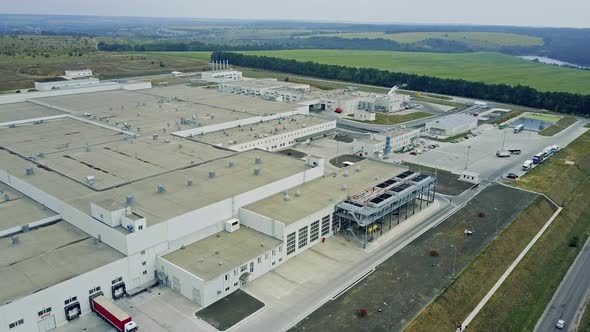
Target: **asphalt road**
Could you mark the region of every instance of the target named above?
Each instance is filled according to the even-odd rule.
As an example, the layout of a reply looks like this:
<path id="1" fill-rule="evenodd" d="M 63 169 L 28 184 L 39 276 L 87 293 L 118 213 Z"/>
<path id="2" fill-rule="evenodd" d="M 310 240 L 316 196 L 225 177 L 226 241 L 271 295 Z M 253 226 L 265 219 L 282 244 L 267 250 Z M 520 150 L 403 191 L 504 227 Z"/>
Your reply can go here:
<path id="1" fill-rule="evenodd" d="M 538 322 L 535 328 L 536 332 L 559 331 L 555 326 L 556 322 L 561 318 L 566 322 L 565 331 L 575 331 L 583 309 L 590 293 L 590 238 L 586 243 L 563 280 Z"/>

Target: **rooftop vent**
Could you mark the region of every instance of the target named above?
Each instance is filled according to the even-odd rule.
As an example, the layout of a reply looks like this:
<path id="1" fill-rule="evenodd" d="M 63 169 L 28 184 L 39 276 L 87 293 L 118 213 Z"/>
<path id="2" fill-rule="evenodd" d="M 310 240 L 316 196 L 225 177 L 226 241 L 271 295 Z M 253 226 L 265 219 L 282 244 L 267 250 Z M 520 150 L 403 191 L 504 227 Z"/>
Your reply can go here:
<path id="1" fill-rule="evenodd" d="M 159 184 L 157 187 L 157 192 L 160 193 L 165 193 L 166 191 L 165 186 L 163 184 Z"/>
<path id="2" fill-rule="evenodd" d="M 298 189 L 295 194 L 296 197 L 300 197 L 301 195 L 301 193 Z"/>
<path id="3" fill-rule="evenodd" d="M 349 175 L 348 171 L 344 171 L 343 174 L 344 177 L 348 177 Z"/>
<path id="4" fill-rule="evenodd" d="M 87 184 L 92 186 L 93 185 L 95 184 L 95 177 L 91 175 L 87 176 L 86 175 L 86 180 Z"/>
<path id="5" fill-rule="evenodd" d="M 193 180 L 189 179 L 187 182 L 187 186 L 189 186 L 189 187 L 193 185 Z"/>
<path id="6" fill-rule="evenodd" d="M 230 168 L 235 166 L 235 162 L 233 161 L 229 161 L 228 167 L 230 167 Z"/>
<path id="7" fill-rule="evenodd" d="M 284 201 L 289 201 L 290 199 L 289 193 L 286 191 L 284 193 Z"/>
<path id="8" fill-rule="evenodd" d="M 216 176 L 216 172 L 214 170 L 210 170 L 208 174 L 209 179 L 210 178 L 214 178 Z"/>
<path id="9" fill-rule="evenodd" d="M 343 184 L 340 189 L 342 190 L 340 191 L 346 191 L 347 189 L 347 185 L 345 184 Z"/>
<path id="10" fill-rule="evenodd" d="M 262 159 L 260 157 L 256 157 L 255 162 L 255 164 L 261 164 L 262 163 Z"/>
<path id="11" fill-rule="evenodd" d="M 128 196 L 127 194 L 126 200 L 126 204 L 129 206 L 133 205 L 135 201 L 134 195 L 130 194 Z"/>
<path id="12" fill-rule="evenodd" d="M 30 227 L 27 223 L 26 225 L 23 225 L 22 228 L 22 232 L 25 233 L 30 231 Z"/>
<path id="13" fill-rule="evenodd" d="M 31 168 L 26 168 L 26 175 L 31 176 L 34 174 L 34 170 L 31 166 Z"/>
<path id="14" fill-rule="evenodd" d="M 9 201 L 10 199 L 10 197 L 8 193 L 4 193 L 3 197 L 5 202 Z"/>
<path id="15" fill-rule="evenodd" d="M 356 172 L 360 172 L 361 170 L 360 166 L 359 168 L 358 166 L 355 170 Z"/>
<path id="16" fill-rule="evenodd" d="M 219 267 L 220 266 L 223 264 L 221 260 L 218 262 Z"/>
<path id="17" fill-rule="evenodd" d="M 254 175 L 257 176 L 261 175 L 261 169 L 257 167 L 255 168 L 254 169 Z"/>
<path id="18" fill-rule="evenodd" d="M 17 245 L 20 241 L 18 235 L 14 235 L 11 237 L 11 241 L 12 245 Z"/>
<path id="19" fill-rule="evenodd" d="M 260 245 L 260 247 L 264 247 L 265 246 L 264 242 L 261 242 Z"/>

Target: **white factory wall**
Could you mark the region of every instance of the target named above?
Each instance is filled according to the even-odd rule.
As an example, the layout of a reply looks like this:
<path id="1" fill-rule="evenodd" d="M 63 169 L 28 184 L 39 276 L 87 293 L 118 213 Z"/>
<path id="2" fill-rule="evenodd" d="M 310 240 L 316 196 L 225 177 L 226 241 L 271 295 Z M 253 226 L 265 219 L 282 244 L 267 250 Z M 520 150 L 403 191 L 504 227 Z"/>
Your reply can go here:
<path id="1" fill-rule="evenodd" d="M 88 87 L 69 89 L 54 90 L 48 91 L 26 92 L 9 94 L 0 95 L 0 104 L 4 104 L 28 101 L 29 99 L 68 95 L 77 94 L 106 91 L 117 90 L 125 88 L 126 84 L 121 84 L 113 82 L 113 84 L 90 86 Z M 151 87 L 151 83 L 149 83 L 141 85 L 146 88 Z M 139 83 L 128 84 L 133 88 L 135 86 L 139 86 Z"/>
<path id="2" fill-rule="evenodd" d="M 335 208 L 335 204 L 330 204 L 330 205 L 320 210 L 286 226 L 284 237 L 285 253 L 288 259 L 292 258 L 316 244 L 320 243 L 323 237 L 328 237 L 333 235 L 332 224 L 331 218 Z M 289 255 L 286 254 L 287 246 L 287 236 L 294 232 L 296 233 L 295 242 L 295 252 Z M 311 224 L 319 219 L 319 233 L 318 239 L 310 242 L 311 234 Z M 299 249 L 299 233 L 302 228 L 307 226 L 307 245 Z M 329 221 L 330 226 L 328 234 L 322 235 L 322 218 L 327 216 L 330 218 Z"/>
<path id="3" fill-rule="evenodd" d="M 127 259 L 124 258 L 89 272 L 65 281 L 12 302 L 4 305 L 0 307 L 0 331 L 8 331 L 8 325 L 13 322 L 23 319 L 25 323 L 9 331 L 28 332 L 39 332 L 38 324 L 39 320 L 38 312 L 46 308 L 51 307 L 51 313 L 55 320 L 57 326 L 67 323 L 64 307 L 65 307 L 64 301 L 69 299 L 75 296 L 80 304 L 82 315 L 91 312 L 89 300 L 89 290 L 98 286 L 107 298 L 112 299 L 111 281 L 116 279 L 122 277 L 127 287 L 129 279 L 127 272 L 128 268 Z"/>
<path id="4" fill-rule="evenodd" d="M 195 128 L 174 132 L 173 135 L 184 137 L 189 137 L 232 128 L 235 128 L 239 126 L 244 126 L 276 119 L 289 117 L 295 115 L 309 115 L 309 107 L 303 106 L 295 108 L 293 111 L 273 114 L 264 116 L 255 116 L 243 119 L 226 122 L 202 127 Z"/>
<path id="5" fill-rule="evenodd" d="M 285 226 L 283 223 L 273 220 L 272 219 L 243 208 L 241 208 L 239 212 L 239 218 L 241 224 L 253 229 L 257 231 L 280 240 L 284 239 L 285 230 Z"/>
<path id="6" fill-rule="evenodd" d="M 370 142 L 361 140 L 355 140 L 353 144 L 353 150 L 355 153 L 362 152 L 368 153 L 368 155 L 372 157 L 376 154 L 384 151 L 385 147 L 385 141 Z"/>
<path id="7" fill-rule="evenodd" d="M 88 79 L 68 80 L 63 81 L 43 82 L 35 82 L 34 85 L 36 90 L 41 91 L 50 91 L 58 89 L 65 89 L 80 88 L 94 86 L 101 84 L 99 80 L 95 78 L 86 78 Z M 118 84 L 116 83 L 105 83 L 108 84 Z"/>
<path id="8" fill-rule="evenodd" d="M 230 270 L 214 279 L 205 283 L 202 301 L 203 307 L 206 307 L 225 297 L 241 287 L 240 276 L 245 273 L 250 273 L 246 283 L 250 282 L 265 274 L 279 265 L 284 261 L 283 256 L 283 251 L 279 252 L 278 246 L 270 249 L 263 254 L 253 259 L 246 262 L 235 268 Z M 241 272 L 242 266 L 246 266 L 246 272 Z M 274 250 L 275 255 L 272 254 Z"/>
<path id="9" fill-rule="evenodd" d="M 103 242 L 124 254 L 128 254 L 126 238 L 124 234 L 108 226 L 86 214 L 42 191 L 30 184 L 12 175 L 9 175 L 5 170 L 0 170 L 0 181 L 4 182 L 25 195 L 46 206 L 50 209 L 60 214 L 64 220 L 81 229 L 92 236 L 96 238 L 100 236 Z M 41 174 L 34 176 L 44 176 Z"/>
<path id="10" fill-rule="evenodd" d="M 195 276 L 187 271 L 168 261 L 161 257 L 157 257 L 157 265 L 158 271 L 164 274 L 167 278 L 167 286 L 194 302 L 202 306 L 203 306 L 203 295 L 204 284 L 203 280 Z"/>
<path id="11" fill-rule="evenodd" d="M 194 302 L 204 307 L 208 306 L 230 294 L 243 286 L 239 278 L 245 273 L 249 274 L 247 281 L 248 283 L 263 275 L 279 265 L 284 261 L 284 250 L 278 246 L 273 248 L 269 247 L 267 251 L 261 255 L 245 262 L 237 267 L 228 267 L 228 270 L 212 280 L 205 282 L 200 278 L 161 257 L 157 260 L 158 271 L 162 272 L 168 279 L 168 286 L 177 292 Z M 195 257 L 195 261 L 199 258 Z"/>
<path id="12" fill-rule="evenodd" d="M 298 138 L 309 136 L 332 130 L 336 128 L 336 120 L 287 132 L 258 139 L 243 143 L 229 146 L 229 148 L 235 151 L 247 151 L 255 148 L 270 151 L 281 149 L 295 144 Z"/>

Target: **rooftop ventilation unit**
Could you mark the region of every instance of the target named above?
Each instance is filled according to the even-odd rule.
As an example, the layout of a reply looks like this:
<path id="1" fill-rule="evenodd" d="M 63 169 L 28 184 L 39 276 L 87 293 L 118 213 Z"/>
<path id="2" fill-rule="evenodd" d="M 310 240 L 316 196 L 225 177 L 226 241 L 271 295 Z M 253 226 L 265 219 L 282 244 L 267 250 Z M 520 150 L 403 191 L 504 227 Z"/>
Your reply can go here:
<path id="1" fill-rule="evenodd" d="M 31 168 L 26 168 L 26 175 L 28 176 L 32 176 L 34 174 L 34 170 L 31 166 Z"/>
<path id="2" fill-rule="evenodd" d="M 4 193 L 3 197 L 5 202 L 9 201 L 10 199 L 10 197 L 8 193 Z"/>
<path id="3" fill-rule="evenodd" d="M 254 169 L 254 175 L 257 176 L 261 175 L 261 169 L 257 167 L 255 168 Z"/>
<path id="4" fill-rule="evenodd" d="M 348 171 L 344 171 L 343 174 L 344 177 L 348 177 L 349 174 Z"/>
<path id="5" fill-rule="evenodd" d="M 23 225 L 22 228 L 22 232 L 25 233 L 29 232 L 30 231 L 30 227 L 27 223 L 26 225 Z"/>
<path id="6" fill-rule="evenodd" d="M 193 180 L 188 179 L 190 180 L 187 181 L 187 186 L 189 186 L 189 187 L 193 185 Z"/>
<path id="7" fill-rule="evenodd" d="M 95 183 L 95 177 L 91 175 L 87 176 L 86 175 L 86 180 L 87 184 L 93 186 Z"/>
<path id="8" fill-rule="evenodd" d="M 361 170 L 360 166 L 359 168 L 358 166 L 355 170 L 356 172 L 360 172 Z"/>
<path id="9" fill-rule="evenodd" d="M 343 184 L 340 189 L 342 191 L 346 191 L 347 189 L 347 185 L 345 184 Z"/>
<path id="10" fill-rule="evenodd" d="M 14 235 L 11 237 L 11 241 L 12 245 L 17 245 L 20 241 L 18 235 Z"/>
<path id="11" fill-rule="evenodd" d="M 165 186 L 163 184 L 159 184 L 157 187 L 157 192 L 160 193 L 165 193 L 166 191 Z"/>
<path id="12" fill-rule="evenodd" d="M 289 201 L 290 199 L 289 193 L 287 192 L 288 191 L 284 192 L 284 198 L 283 196 L 284 201 Z"/>
<path id="13" fill-rule="evenodd" d="M 214 178 L 216 176 L 216 172 L 214 170 L 210 170 L 208 174 L 209 179 L 210 178 Z"/>
<path id="14" fill-rule="evenodd" d="M 128 196 L 127 194 L 126 200 L 126 204 L 129 206 L 133 205 L 135 202 L 135 200 L 134 195 L 130 194 Z"/>
<path id="15" fill-rule="evenodd" d="M 298 189 L 295 194 L 296 197 L 301 197 L 301 193 Z"/>
<path id="16" fill-rule="evenodd" d="M 232 168 L 233 167 L 235 166 L 235 162 L 233 161 L 229 161 L 228 167 Z"/>
<path id="17" fill-rule="evenodd" d="M 255 162 L 255 164 L 261 164 L 262 163 L 262 159 L 260 157 L 256 157 Z"/>

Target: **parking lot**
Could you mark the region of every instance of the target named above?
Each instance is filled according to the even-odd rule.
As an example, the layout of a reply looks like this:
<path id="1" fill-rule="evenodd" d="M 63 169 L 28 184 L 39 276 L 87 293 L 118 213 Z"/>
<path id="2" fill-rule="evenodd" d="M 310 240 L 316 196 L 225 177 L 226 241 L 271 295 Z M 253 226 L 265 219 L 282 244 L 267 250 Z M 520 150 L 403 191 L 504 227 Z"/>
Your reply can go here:
<path id="1" fill-rule="evenodd" d="M 546 146 L 557 144 L 561 148 L 568 144 L 585 131 L 584 124 L 588 122 L 580 120 L 562 132 L 552 137 L 545 137 L 531 131 L 523 131 L 515 135 L 512 128 L 499 129 L 492 125 L 483 125 L 477 128 L 479 135 L 456 143 L 437 143 L 441 146 L 416 155 L 412 155 L 408 153 L 396 154 L 388 160 L 397 162 L 404 161 L 446 170 L 460 175 L 465 169 L 479 173 L 482 177 L 491 179 L 511 172 L 519 175 L 523 175 L 522 166 L 525 160 L 532 159 L 533 155 L 543 150 Z M 497 158 L 496 151 L 503 149 L 521 149 L 523 153 L 505 158 Z"/>

